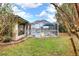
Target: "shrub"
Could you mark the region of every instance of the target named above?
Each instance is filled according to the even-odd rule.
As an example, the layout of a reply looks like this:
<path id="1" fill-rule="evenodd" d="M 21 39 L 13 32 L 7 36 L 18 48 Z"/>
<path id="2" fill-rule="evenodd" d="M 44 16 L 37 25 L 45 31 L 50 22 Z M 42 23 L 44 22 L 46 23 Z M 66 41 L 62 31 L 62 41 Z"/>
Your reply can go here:
<path id="1" fill-rule="evenodd" d="M 60 24 L 59 27 L 59 32 L 64 33 L 62 32 L 67 32 L 67 29 L 63 26 L 65 25 Z"/>
<path id="2" fill-rule="evenodd" d="M 6 42 L 4 43 L 9 42 L 10 42 L 12 38 L 13 37 L 8 36 L 4 36 L 3 42 Z"/>

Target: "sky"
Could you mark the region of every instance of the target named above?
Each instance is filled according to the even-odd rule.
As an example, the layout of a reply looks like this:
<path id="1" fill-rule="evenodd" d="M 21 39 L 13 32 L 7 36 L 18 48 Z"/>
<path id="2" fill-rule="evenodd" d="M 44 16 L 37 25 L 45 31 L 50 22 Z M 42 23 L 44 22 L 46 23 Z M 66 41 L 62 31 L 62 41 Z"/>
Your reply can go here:
<path id="1" fill-rule="evenodd" d="M 14 14 L 17 15 L 18 15 L 24 19 L 29 21 L 31 23 L 37 20 L 46 20 L 50 22 L 56 22 L 55 15 L 56 11 L 53 5 L 51 5 L 48 3 L 16 3 L 14 7 L 12 9 L 14 10 Z"/>

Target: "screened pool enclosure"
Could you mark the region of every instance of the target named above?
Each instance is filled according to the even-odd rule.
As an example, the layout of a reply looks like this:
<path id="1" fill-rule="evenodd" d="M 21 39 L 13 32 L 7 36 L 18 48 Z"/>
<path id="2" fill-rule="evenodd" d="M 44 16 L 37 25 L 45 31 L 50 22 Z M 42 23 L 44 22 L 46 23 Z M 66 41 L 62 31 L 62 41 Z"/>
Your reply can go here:
<path id="1" fill-rule="evenodd" d="M 35 23 L 31 24 L 31 35 L 35 37 L 57 37 L 59 33 L 59 28 L 58 30 L 59 26 L 57 22 L 53 23 L 49 23 L 49 22 L 44 23 L 40 22 L 42 23 L 37 23 L 33 24 Z"/>

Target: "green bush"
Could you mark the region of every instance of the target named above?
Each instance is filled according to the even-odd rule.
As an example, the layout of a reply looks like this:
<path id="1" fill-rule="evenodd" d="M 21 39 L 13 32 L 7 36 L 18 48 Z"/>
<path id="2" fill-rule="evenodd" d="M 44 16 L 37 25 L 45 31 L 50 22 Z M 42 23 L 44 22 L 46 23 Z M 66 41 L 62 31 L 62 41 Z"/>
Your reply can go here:
<path id="1" fill-rule="evenodd" d="M 65 25 L 60 24 L 59 27 L 59 32 L 64 33 L 62 32 L 67 32 L 67 29 L 63 26 Z"/>
<path id="2" fill-rule="evenodd" d="M 4 43 L 9 42 L 10 42 L 12 38 L 13 37 L 8 36 L 4 36 L 3 42 L 6 42 Z"/>

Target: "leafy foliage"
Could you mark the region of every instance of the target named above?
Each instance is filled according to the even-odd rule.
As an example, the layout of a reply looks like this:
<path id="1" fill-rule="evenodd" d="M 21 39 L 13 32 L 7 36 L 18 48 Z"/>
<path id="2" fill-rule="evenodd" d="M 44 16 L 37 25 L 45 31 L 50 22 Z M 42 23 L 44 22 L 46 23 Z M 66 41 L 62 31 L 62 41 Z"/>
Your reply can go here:
<path id="1" fill-rule="evenodd" d="M 56 5 L 58 4 L 53 4 L 55 7 L 57 11 L 56 17 L 60 24 L 63 24 L 67 30 L 69 37 L 70 35 L 72 45 L 74 50 L 75 55 L 79 55 L 77 53 L 77 51 L 74 40 L 75 38 L 74 39 L 73 35 L 76 36 L 77 39 L 79 39 L 79 35 L 78 31 L 79 25 L 79 13 L 78 12 L 79 6 L 75 6 L 78 5 L 79 5 L 79 4 L 73 3 L 67 3 L 69 4 L 64 4 L 60 6 Z M 77 8 L 78 8 L 78 9 L 77 10 Z"/>
<path id="2" fill-rule="evenodd" d="M 14 21 L 14 16 L 12 10 L 12 5 L 8 3 L 4 3 L 2 4 L 1 2 L 0 7 L 0 40 L 2 41 L 7 39 L 6 36 L 11 37 L 12 37 L 12 29 Z M 10 39 L 11 39 L 11 38 L 10 37 Z"/>

